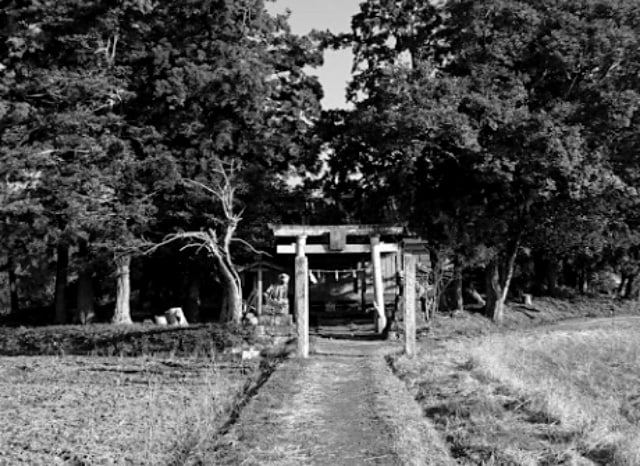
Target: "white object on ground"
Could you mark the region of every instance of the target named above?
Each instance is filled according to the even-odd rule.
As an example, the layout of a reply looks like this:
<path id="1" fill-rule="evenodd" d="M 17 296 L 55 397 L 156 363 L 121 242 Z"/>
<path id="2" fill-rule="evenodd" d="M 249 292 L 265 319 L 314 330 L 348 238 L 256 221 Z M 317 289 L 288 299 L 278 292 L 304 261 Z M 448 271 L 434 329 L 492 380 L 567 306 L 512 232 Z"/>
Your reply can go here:
<path id="1" fill-rule="evenodd" d="M 166 320 L 168 325 L 187 326 L 189 325 L 184 315 L 184 313 L 181 307 L 175 307 L 168 309 L 165 313 Z"/>
<path id="2" fill-rule="evenodd" d="M 166 326 L 167 324 L 167 320 L 165 316 L 163 315 L 158 315 L 154 316 L 155 325 Z"/>

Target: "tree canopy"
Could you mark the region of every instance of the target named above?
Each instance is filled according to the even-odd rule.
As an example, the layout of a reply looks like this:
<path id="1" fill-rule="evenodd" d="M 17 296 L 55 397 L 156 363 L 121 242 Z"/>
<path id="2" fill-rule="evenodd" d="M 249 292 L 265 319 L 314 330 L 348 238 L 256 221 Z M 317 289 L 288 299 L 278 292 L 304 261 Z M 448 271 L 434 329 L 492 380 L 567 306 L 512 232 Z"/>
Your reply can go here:
<path id="1" fill-rule="evenodd" d="M 618 211 L 636 202 L 635 167 L 638 85 L 636 81 L 640 7 L 633 1 L 452 1 L 427 4 L 422 2 L 373 0 L 362 3 L 361 12 L 353 18 L 353 34 L 336 38 L 336 44 L 352 43 L 356 52 L 351 96 L 355 110 L 326 116 L 325 135 L 334 153 L 331 159 L 333 189 L 366 192 L 365 201 L 350 208 L 362 217 L 408 221 L 438 248 L 445 248 L 473 263 L 485 264 L 488 274 L 487 296 L 496 295 L 488 312 L 499 320 L 518 249 L 525 244 L 543 249 L 549 235 L 568 223 L 606 234 L 620 221 Z M 561 232 L 562 256 L 578 246 L 587 232 L 572 227 Z"/>
<path id="2" fill-rule="evenodd" d="M 318 217 L 337 221 L 402 222 L 429 241 L 435 257 L 453 259 L 459 290 L 464 271 L 484 270 L 488 314 L 498 321 L 519 260 L 543 264 L 551 277 L 564 261 L 583 277 L 596 267 L 612 266 L 626 276 L 629 290 L 640 265 L 638 220 L 640 68 L 640 8 L 634 0 L 522 0 L 421 2 L 414 0 L 365 0 L 353 20 L 350 34 L 313 33 L 305 37 L 292 34 L 285 16 L 270 16 L 262 0 L 197 0 L 189 2 L 44 0 L 24 2 L 13 0 L 0 13 L 0 235 L 0 268 L 9 272 L 12 308 L 55 302 L 50 321 L 84 321 L 101 301 L 118 322 L 129 322 L 130 281 L 137 306 L 155 307 L 186 300 L 196 307 L 203 279 L 224 296 L 240 278 L 212 265 L 204 249 L 162 248 L 152 258 L 138 253 L 166 238 L 187 238 L 186 232 L 205 233 L 212 242 L 225 237 L 224 260 L 251 255 L 243 241 L 226 241 L 228 234 L 264 247 L 267 223 L 302 219 L 307 192 L 320 188 L 332 207 Z M 354 109 L 321 112 L 322 86 L 307 70 L 322 63 L 322 47 L 352 47 L 355 56 L 349 94 Z M 231 204 L 215 196 L 223 167 L 234 166 Z M 287 185 L 292 176 L 317 171 L 326 175 L 297 190 Z M 171 292 L 150 292 L 177 280 L 182 284 Z M 555 278 L 548 277 L 546 292 L 555 290 Z M 236 298 L 232 318 L 239 319 Z"/>
<path id="3" fill-rule="evenodd" d="M 214 181 L 217 164 L 231 161 L 238 166 L 237 201 L 248 217 L 261 215 L 260 209 L 252 210 L 253 199 L 271 197 L 283 189 L 285 174 L 314 167 L 312 126 L 319 119 L 321 90 L 316 79 L 307 75 L 304 67 L 321 63 L 322 55 L 313 38 L 292 35 L 285 16 L 269 16 L 262 1 L 206 0 L 184 3 L 142 1 L 66 1 L 10 2 L 0 14 L 0 138 L 0 176 L 4 180 L 0 211 L 4 238 L 3 253 L 21 273 L 27 283 L 35 277 L 23 267 L 31 263 L 55 265 L 57 272 L 56 321 L 68 321 L 64 310 L 70 298 L 64 296 L 69 273 L 81 273 L 86 263 L 130 256 L 146 241 L 155 241 L 181 229 L 218 228 L 224 221 L 223 211 L 199 190 L 187 189 L 181 179 L 192 179 L 205 184 Z"/>

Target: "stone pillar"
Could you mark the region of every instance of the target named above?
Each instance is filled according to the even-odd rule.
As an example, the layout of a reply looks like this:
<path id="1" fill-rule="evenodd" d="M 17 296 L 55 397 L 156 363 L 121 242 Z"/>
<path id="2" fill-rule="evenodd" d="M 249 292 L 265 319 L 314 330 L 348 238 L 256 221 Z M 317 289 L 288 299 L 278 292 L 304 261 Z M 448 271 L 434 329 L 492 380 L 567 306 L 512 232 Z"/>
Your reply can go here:
<path id="1" fill-rule="evenodd" d="M 262 314 L 263 300 L 263 275 L 262 262 L 260 262 L 258 268 L 257 274 L 256 291 L 256 312 L 258 316 Z"/>
<path id="2" fill-rule="evenodd" d="M 376 329 L 379 334 L 383 332 L 386 326 L 386 319 L 384 297 L 384 287 L 382 277 L 380 243 L 380 237 L 376 235 L 370 238 L 372 262 L 374 290 L 374 306 L 376 310 Z"/>
<path id="3" fill-rule="evenodd" d="M 416 294 L 416 256 L 412 254 L 404 253 L 404 276 L 405 280 L 404 295 L 404 314 L 405 336 L 405 353 L 412 358 L 416 353 L 416 318 L 415 314 Z"/>
<path id="4" fill-rule="evenodd" d="M 296 248 L 295 269 L 295 305 L 298 347 L 297 355 L 301 358 L 307 358 L 309 355 L 309 294 L 308 271 L 308 260 L 305 254 L 306 236 L 302 235 L 297 238 Z"/>

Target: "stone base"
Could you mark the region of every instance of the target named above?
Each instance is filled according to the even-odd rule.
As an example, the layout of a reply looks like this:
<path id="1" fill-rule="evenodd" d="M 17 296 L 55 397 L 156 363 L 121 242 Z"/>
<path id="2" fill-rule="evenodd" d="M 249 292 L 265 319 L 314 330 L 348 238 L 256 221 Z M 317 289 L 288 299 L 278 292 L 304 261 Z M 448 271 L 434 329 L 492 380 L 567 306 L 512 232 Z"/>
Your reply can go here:
<path id="1" fill-rule="evenodd" d="M 264 304 L 262 310 L 262 315 L 289 315 L 289 305 L 288 301 L 284 302 L 275 302 L 271 301 Z"/>
<path id="2" fill-rule="evenodd" d="M 275 326 L 259 325 L 255 327 L 256 335 L 261 336 L 295 336 L 295 330 L 293 326 L 287 325 Z"/>
<path id="3" fill-rule="evenodd" d="M 258 325 L 263 326 L 293 326 L 293 319 L 291 314 L 287 314 L 285 315 L 264 315 L 258 316 Z"/>

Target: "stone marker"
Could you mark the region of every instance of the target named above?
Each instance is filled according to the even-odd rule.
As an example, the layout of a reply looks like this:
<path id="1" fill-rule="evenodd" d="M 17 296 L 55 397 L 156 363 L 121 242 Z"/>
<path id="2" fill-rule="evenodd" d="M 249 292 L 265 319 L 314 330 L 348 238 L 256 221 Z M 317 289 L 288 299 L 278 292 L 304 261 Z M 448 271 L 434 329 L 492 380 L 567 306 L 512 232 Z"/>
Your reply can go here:
<path id="1" fill-rule="evenodd" d="M 251 360 L 260 357 L 261 353 L 258 349 L 251 348 L 250 349 L 242 351 L 241 356 L 242 360 Z"/>
<path id="2" fill-rule="evenodd" d="M 155 325 L 166 326 L 167 324 L 167 320 L 165 316 L 163 315 L 158 315 L 154 316 Z"/>
<path id="3" fill-rule="evenodd" d="M 168 325 L 181 326 L 187 326 L 189 325 L 184 315 L 184 313 L 181 307 L 175 307 L 168 309 L 165 313 L 166 320 Z"/>
<path id="4" fill-rule="evenodd" d="M 245 313 L 244 319 L 247 324 L 254 326 L 258 325 L 259 321 L 258 317 L 254 314 L 250 312 L 246 314 Z"/>

